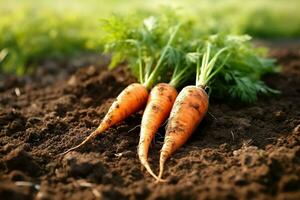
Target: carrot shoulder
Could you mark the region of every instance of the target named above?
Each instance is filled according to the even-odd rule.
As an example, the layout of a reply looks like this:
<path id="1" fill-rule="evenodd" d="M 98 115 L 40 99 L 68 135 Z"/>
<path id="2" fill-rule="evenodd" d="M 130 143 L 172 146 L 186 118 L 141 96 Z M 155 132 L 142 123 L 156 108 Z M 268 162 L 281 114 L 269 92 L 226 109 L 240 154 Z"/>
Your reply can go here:
<path id="1" fill-rule="evenodd" d="M 148 102 L 143 115 L 141 125 L 140 138 L 138 148 L 138 155 L 141 163 L 146 169 L 153 177 L 158 178 L 152 171 L 149 165 L 148 160 L 148 152 L 150 144 L 153 139 L 159 128 L 165 121 L 168 117 L 170 113 L 172 107 L 177 95 L 177 92 L 175 88 L 169 84 L 165 83 L 158 83 L 151 91 L 148 100 Z"/>
<path id="2" fill-rule="evenodd" d="M 65 154 L 80 147 L 89 141 L 105 131 L 111 127 L 122 121 L 128 117 L 132 114 L 138 111 L 143 108 L 146 104 L 148 97 L 148 92 L 146 88 L 142 84 L 136 83 L 132 83 L 134 84 L 131 84 L 122 91 L 118 96 L 109 109 L 107 113 L 96 130 L 89 135 L 85 140 L 78 145 L 70 149 L 63 153 L 64 154 Z"/>
<path id="3" fill-rule="evenodd" d="M 186 142 L 205 115 L 207 111 L 209 102 L 207 93 L 201 87 L 193 86 L 186 86 L 179 94 L 176 100 L 172 109 L 167 127 L 165 138 L 163 146 L 161 150 L 160 161 L 159 180 L 162 176 L 165 161 L 168 159 L 170 155 L 180 148 Z"/>

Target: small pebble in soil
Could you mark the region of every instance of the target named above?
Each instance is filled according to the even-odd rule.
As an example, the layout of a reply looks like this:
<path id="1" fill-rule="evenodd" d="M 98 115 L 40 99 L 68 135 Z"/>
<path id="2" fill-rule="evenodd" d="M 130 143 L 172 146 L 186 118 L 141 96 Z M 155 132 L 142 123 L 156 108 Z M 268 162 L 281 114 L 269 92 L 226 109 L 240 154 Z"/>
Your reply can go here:
<path id="1" fill-rule="evenodd" d="M 278 121 L 282 121 L 286 119 L 286 116 L 284 112 L 282 111 L 276 111 L 274 114 L 276 120 Z"/>

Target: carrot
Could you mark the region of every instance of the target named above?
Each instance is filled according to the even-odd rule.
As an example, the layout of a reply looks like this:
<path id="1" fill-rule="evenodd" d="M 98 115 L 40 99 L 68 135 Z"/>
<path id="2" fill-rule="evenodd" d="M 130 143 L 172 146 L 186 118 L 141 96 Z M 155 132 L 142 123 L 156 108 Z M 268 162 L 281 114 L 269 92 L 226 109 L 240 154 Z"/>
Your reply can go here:
<path id="1" fill-rule="evenodd" d="M 179 94 L 175 102 L 170 115 L 169 122 L 167 126 L 164 144 L 161 150 L 159 165 L 159 172 L 158 179 L 161 179 L 164 167 L 164 163 L 170 156 L 174 152 L 182 146 L 192 134 L 194 130 L 201 121 L 205 115 L 207 111 L 209 102 L 208 101 L 208 96 L 205 91 L 201 87 L 193 86 L 186 86 Z"/>
<path id="2" fill-rule="evenodd" d="M 91 133 L 85 140 L 78 145 L 72 148 L 71 148 L 62 154 L 65 154 L 82 146 L 92 139 L 94 138 L 108 129 L 113 126 L 122 121 L 129 116 L 143 108 L 146 104 L 148 96 L 148 92 L 146 88 L 146 87 L 141 84 L 137 83 L 132 83 L 134 84 L 131 84 L 122 91 L 118 96 L 109 109 L 109 110 L 96 130 Z"/>
<path id="3" fill-rule="evenodd" d="M 196 70 L 196 86 L 188 86 L 184 87 L 177 97 L 174 104 L 172 109 L 167 127 L 166 132 L 165 138 L 163 146 L 161 150 L 159 164 L 159 173 L 157 181 L 162 181 L 161 177 L 162 177 L 165 162 L 170 156 L 173 153 L 181 147 L 186 142 L 205 115 L 208 109 L 209 101 L 208 95 L 204 89 L 206 88 L 209 81 L 216 73 L 220 71 L 224 65 L 221 64 L 217 69 L 213 70 L 216 63 L 217 59 L 223 52 L 227 50 L 226 48 L 221 49 L 210 59 L 211 50 L 211 46 L 209 43 L 206 50 L 203 54 L 201 66 L 198 58 Z M 199 48 L 197 52 L 199 56 Z"/>
<path id="4" fill-rule="evenodd" d="M 143 115 L 141 125 L 140 138 L 138 148 L 138 155 L 141 163 L 152 176 L 157 179 L 157 176 L 153 172 L 150 167 L 148 161 L 148 153 L 149 147 L 154 136 L 159 128 L 169 116 L 170 112 L 177 95 L 177 91 L 172 85 L 165 83 L 159 83 L 152 89 L 150 93 L 148 98 L 148 102 Z"/>

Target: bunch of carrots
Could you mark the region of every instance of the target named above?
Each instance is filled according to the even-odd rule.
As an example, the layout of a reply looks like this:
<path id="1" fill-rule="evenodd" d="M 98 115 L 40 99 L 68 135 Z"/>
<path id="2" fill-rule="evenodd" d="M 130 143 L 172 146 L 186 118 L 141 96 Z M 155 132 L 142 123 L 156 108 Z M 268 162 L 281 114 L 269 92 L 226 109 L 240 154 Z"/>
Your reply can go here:
<path id="1" fill-rule="evenodd" d="M 263 57 L 264 52 L 251 46 L 249 36 L 235 36 L 223 34 L 207 35 L 195 34 L 192 22 L 182 22 L 174 15 L 162 15 L 155 17 L 151 16 L 142 20 L 138 17 L 125 18 L 115 16 L 103 22 L 103 26 L 107 33 L 105 37 L 107 43 L 106 51 L 113 54 L 110 68 L 114 68 L 118 63 L 127 61 L 133 75 L 137 77 L 139 83 L 132 83 L 121 92 L 111 106 L 97 129 L 93 132 L 81 143 L 63 153 L 67 153 L 82 146 L 94 138 L 138 111 L 144 109 L 141 123 L 138 156 L 141 163 L 152 176 L 158 181 L 164 181 L 162 177 L 166 160 L 187 141 L 207 112 L 209 105 L 209 97 L 213 95 L 217 98 L 236 100 L 249 103 L 255 101 L 258 95 L 265 94 L 277 94 L 279 91 L 269 88 L 261 79 L 262 75 L 276 71 L 274 60 Z M 158 176 L 153 172 L 148 161 L 148 153 L 150 145 L 159 128 L 167 121 L 164 143 L 160 152 L 159 169 Z M 193 81 L 195 85 L 187 85 Z M 178 93 L 178 89 L 183 87 L 183 89 Z"/>

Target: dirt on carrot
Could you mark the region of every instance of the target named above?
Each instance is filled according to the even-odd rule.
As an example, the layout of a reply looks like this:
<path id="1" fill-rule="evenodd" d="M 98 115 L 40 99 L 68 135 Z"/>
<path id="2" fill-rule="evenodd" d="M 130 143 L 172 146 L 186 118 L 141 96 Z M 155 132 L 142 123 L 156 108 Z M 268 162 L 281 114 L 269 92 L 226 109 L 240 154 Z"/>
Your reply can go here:
<path id="1" fill-rule="evenodd" d="M 211 99 L 208 113 L 189 141 L 168 160 L 168 166 L 163 173 L 169 182 L 157 185 L 140 164 L 136 150 L 138 143 L 141 113 L 134 114 L 119 125 L 108 130 L 106 134 L 97 138 L 77 151 L 71 152 L 62 159 L 56 157 L 65 149 L 78 143 L 97 127 L 114 99 L 125 87 L 135 81 L 124 72 L 118 69 L 109 73 L 105 68 L 106 62 L 102 62 L 101 66 L 87 67 L 77 70 L 75 64 L 61 64 L 70 67 L 62 68 L 52 63 L 51 71 L 65 70 L 60 78 L 50 77 L 46 81 L 39 78 L 27 78 L 5 77 L 0 81 L 0 199 L 142 199 L 300 199 L 300 193 L 300 75 L 300 56 L 299 47 L 292 49 L 284 49 L 273 47 L 271 54 L 278 59 L 283 71 L 276 75 L 270 75 L 264 78 L 269 85 L 282 91 L 280 96 L 273 98 L 261 98 L 253 105 L 243 105 Z M 158 172 L 159 151 L 163 142 L 164 126 L 156 136 L 149 153 L 149 160 L 154 171 Z M 87 61 L 81 65 L 95 64 L 100 62 Z"/>

